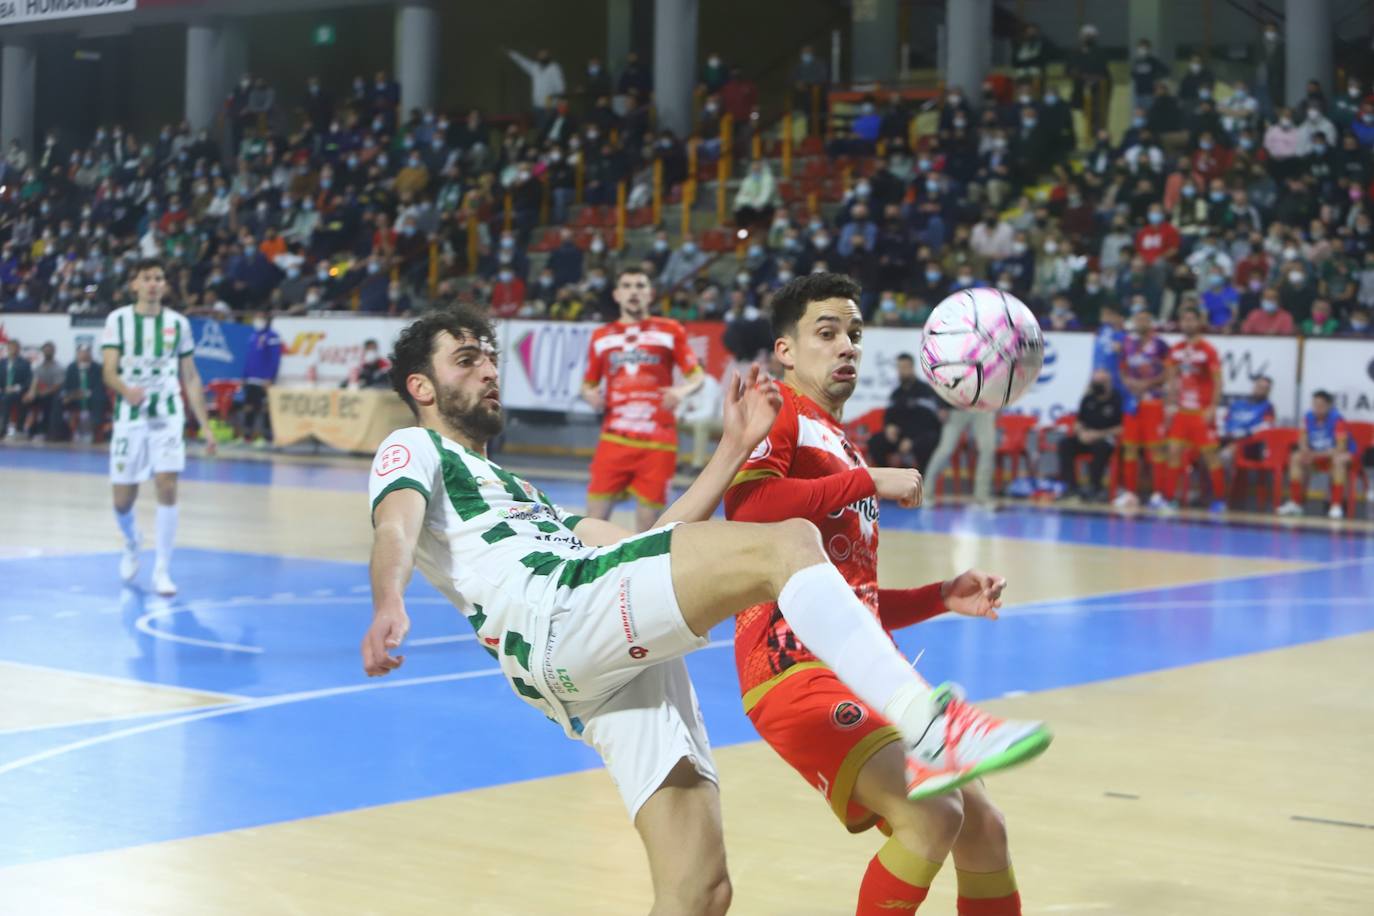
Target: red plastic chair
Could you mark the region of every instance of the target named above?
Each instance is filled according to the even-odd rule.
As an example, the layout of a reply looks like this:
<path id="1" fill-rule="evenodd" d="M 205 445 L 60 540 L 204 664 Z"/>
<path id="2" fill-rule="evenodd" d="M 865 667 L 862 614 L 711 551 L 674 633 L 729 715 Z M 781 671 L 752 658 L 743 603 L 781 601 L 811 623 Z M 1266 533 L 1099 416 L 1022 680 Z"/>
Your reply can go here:
<path id="1" fill-rule="evenodd" d="M 1355 445 L 1355 451 L 1348 476 L 1347 485 L 1347 517 L 1354 517 L 1357 499 L 1368 487 L 1369 477 L 1363 462 L 1363 457 L 1366 451 L 1374 446 L 1374 423 L 1366 422 L 1346 422 L 1348 434 Z"/>
<path id="2" fill-rule="evenodd" d="M 1001 488 L 1004 463 L 1010 460 L 1012 479 L 1016 479 L 1021 472 L 1023 459 L 1027 472 L 1033 468 L 1029 452 L 1029 439 L 1038 422 L 1032 414 L 1001 414 L 996 419 L 997 428 L 1000 434 L 995 456 L 995 486 Z"/>
<path id="3" fill-rule="evenodd" d="M 1045 454 L 1050 450 L 1049 435 L 1057 430 L 1062 436 L 1070 436 L 1074 434 L 1077 424 L 1077 413 L 1070 413 L 1061 416 L 1050 426 L 1041 427 L 1038 432 L 1038 446 L 1040 454 Z M 1112 498 L 1116 495 L 1118 484 L 1119 448 L 1112 453 L 1107 470 L 1107 484 Z M 1082 480 L 1083 468 L 1091 463 L 1092 458 L 1091 454 L 1080 454 L 1075 459 L 1075 478 Z"/>
<path id="4" fill-rule="evenodd" d="M 1243 473 L 1253 472 L 1268 480 L 1271 493 L 1273 508 L 1277 509 L 1281 501 L 1282 481 L 1287 469 L 1291 452 L 1299 443 L 1299 431 L 1295 428 L 1274 428 L 1261 431 L 1236 443 L 1234 447 L 1234 472 L 1231 488 L 1231 500 L 1233 504 L 1240 488 Z M 1263 445 L 1263 456 L 1258 459 L 1245 457 L 1246 447 L 1257 443 Z"/>
<path id="5" fill-rule="evenodd" d="M 237 380 L 221 379 L 208 382 L 205 386 L 216 415 L 223 421 L 228 421 L 233 408 L 234 401 L 241 387 L 241 382 Z"/>

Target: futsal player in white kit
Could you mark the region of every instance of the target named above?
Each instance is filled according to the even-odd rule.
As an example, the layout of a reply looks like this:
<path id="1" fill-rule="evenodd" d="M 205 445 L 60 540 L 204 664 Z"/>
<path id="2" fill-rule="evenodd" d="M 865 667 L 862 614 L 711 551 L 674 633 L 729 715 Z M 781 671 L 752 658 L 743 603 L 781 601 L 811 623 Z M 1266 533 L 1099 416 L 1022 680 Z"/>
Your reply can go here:
<path id="1" fill-rule="evenodd" d="M 714 762 L 683 656 L 707 645 L 709 628 L 752 604 L 775 600 L 794 631 L 865 703 L 883 711 L 905 737 L 908 794 L 928 798 L 1025 759 L 1017 750 L 1042 724 L 1006 721 L 988 729 L 958 729 L 946 713 L 952 691 L 929 686 L 911 667 L 828 558 L 813 523 L 798 519 L 764 525 L 708 520 L 735 474 L 773 426 L 782 399 L 774 383 L 757 375 L 727 385 L 721 445 L 696 481 L 646 533 L 635 535 L 610 522 L 570 515 L 533 486 L 487 459 L 485 446 L 503 425 L 494 334 L 483 315 L 460 306 L 427 313 L 401 333 L 392 362 L 393 383 L 420 423 L 395 432 L 379 447 L 369 479 L 374 535 L 370 569 L 374 619 L 362 643 L 364 669 L 374 677 L 399 668 L 405 657 L 392 655 L 410 627 L 403 596 L 414 567 L 464 614 L 519 696 L 602 756 L 646 848 L 655 894 L 654 914 L 720 914 L 730 900 Z M 909 501 L 920 502 L 920 478 L 914 475 Z"/>
<path id="2" fill-rule="evenodd" d="M 115 397 L 110 462 L 115 517 L 125 542 L 119 572 L 125 582 L 133 581 L 139 569 L 141 541 L 133 511 L 140 484 L 153 477 L 157 499 L 153 588 L 159 595 L 172 596 L 178 590 L 169 573 L 178 516 L 177 497 L 178 476 L 185 468 L 185 418 L 187 405 L 194 414 L 205 439 L 207 455 L 215 452 L 201 379 L 193 359 L 194 343 L 189 319 L 162 304 L 168 287 L 162 262 L 149 258 L 135 264 L 130 282 L 136 303 L 116 309 L 106 319 L 102 343 L 104 384 Z"/>

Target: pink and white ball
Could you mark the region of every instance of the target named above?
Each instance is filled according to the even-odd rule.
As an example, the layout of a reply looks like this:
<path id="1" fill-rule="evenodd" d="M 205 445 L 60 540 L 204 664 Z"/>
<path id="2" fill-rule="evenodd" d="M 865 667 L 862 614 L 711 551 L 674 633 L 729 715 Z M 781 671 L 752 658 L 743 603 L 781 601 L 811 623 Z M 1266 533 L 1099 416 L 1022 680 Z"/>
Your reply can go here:
<path id="1" fill-rule="evenodd" d="M 1018 299 L 996 288 L 969 288 L 950 295 L 935 308 L 925 324 L 920 363 L 927 380 L 943 399 L 956 408 L 980 411 L 996 411 L 1009 406 L 1025 394 L 1038 378 L 1044 360 L 1044 341 L 1041 329 L 1031 310 Z"/>

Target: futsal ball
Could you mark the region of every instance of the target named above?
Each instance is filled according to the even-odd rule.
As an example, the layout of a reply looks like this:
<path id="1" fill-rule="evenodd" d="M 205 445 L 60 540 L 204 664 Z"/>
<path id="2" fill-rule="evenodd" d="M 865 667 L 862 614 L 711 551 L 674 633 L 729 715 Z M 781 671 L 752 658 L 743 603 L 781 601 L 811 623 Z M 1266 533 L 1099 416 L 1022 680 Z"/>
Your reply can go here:
<path id="1" fill-rule="evenodd" d="M 924 374 L 939 396 L 956 408 L 980 411 L 997 411 L 1015 402 L 1036 382 L 1044 360 L 1044 340 L 1040 326 L 1030 309 L 1014 296 L 993 288 L 970 288 L 958 291 L 945 299 L 933 310 L 925 325 L 920 363 Z"/>

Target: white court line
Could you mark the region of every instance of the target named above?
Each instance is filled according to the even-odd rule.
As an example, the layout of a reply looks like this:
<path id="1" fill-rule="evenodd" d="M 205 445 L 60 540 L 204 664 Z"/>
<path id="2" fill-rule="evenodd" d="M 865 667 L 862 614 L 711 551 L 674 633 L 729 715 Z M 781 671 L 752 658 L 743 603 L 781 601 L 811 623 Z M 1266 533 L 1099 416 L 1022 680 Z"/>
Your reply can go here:
<path id="1" fill-rule="evenodd" d="M 0 667 L 13 666 L 34 671 L 59 674 L 99 682 L 164 690 L 203 697 L 210 696 L 227 698 L 233 700 L 248 700 L 252 698 L 246 696 L 207 689 L 200 689 L 137 679 L 72 670 L 51 666 L 5 659 L 0 659 Z"/>
<path id="2" fill-rule="evenodd" d="M 0 738 L 12 735 L 49 731 L 72 727 L 82 727 L 141 719 L 150 719 L 158 717 L 186 714 L 188 708 L 170 709 L 125 713 L 74 720 L 15 727 L 0 729 Z M 234 700 L 229 702 L 207 704 L 191 708 L 198 712 L 236 705 L 242 701 Z"/>
<path id="3" fill-rule="evenodd" d="M 191 612 L 196 609 L 188 607 L 175 607 L 146 612 L 135 621 L 135 626 L 138 631 L 156 639 L 219 650 L 255 654 L 260 654 L 264 651 L 261 647 L 189 637 L 161 630 L 152 626 L 153 621 L 170 617 L 182 612 Z"/>
<path id="4" fill-rule="evenodd" d="M 248 699 L 244 702 L 205 710 L 111 732 L 62 745 L 0 765 L 0 776 L 72 752 L 142 734 L 213 718 L 244 712 L 374 690 L 413 686 L 502 675 L 501 668 L 490 668 L 458 673 L 420 677 L 393 681 L 375 681 L 354 685 L 290 693 L 269 697 Z"/>

